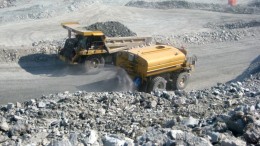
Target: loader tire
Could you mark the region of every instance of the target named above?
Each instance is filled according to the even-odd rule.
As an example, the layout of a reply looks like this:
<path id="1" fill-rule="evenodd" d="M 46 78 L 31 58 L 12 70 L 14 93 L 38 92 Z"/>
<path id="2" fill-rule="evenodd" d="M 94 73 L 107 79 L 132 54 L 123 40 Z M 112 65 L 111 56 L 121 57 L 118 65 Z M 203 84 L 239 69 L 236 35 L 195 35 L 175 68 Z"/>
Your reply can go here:
<path id="1" fill-rule="evenodd" d="M 171 80 L 173 80 L 171 84 L 173 90 L 181 90 L 185 89 L 189 81 L 189 77 L 190 77 L 189 73 L 185 72 L 184 72 L 177 74 L 173 75 L 173 79 Z"/>
<path id="2" fill-rule="evenodd" d="M 159 90 L 163 90 L 161 91 L 166 90 L 166 85 L 167 81 L 162 77 L 158 76 L 158 77 L 153 78 L 149 83 L 147 92 L 150 93 L 148 92 Z"/>
<path id="3" fill-rule="evenodd" d="M 86 58 L 85 63 L 85 67 L 87 72 L 96 72 L 100 69 L 104 67 L 105 63 L 105 61 L 103 57 L 99 55 L 95 55 L 97 56 L 90 56 Z"/>

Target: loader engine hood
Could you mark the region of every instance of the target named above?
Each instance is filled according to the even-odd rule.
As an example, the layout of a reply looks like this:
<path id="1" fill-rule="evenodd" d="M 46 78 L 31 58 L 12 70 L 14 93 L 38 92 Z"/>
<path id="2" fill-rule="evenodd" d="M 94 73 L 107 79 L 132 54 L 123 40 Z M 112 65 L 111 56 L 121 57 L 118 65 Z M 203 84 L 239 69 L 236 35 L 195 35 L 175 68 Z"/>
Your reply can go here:
<path id="1" fill-rule="evenodd" d="M 117 60 L 116 65 L 121 67 L 125 69 L 130 75 L 134 77 L 138 76 L 142 78 L 158 74 L 175 70 L 180 69 L 182 66 L 186 61 L 186 56 L 183 52 L 178 49 L 171 46 L 163 45 L 154 45 L 156 46 L 151 46 L 139 48 L 135 48 L 127 51 L 121 51 L 117 56 Z"/>

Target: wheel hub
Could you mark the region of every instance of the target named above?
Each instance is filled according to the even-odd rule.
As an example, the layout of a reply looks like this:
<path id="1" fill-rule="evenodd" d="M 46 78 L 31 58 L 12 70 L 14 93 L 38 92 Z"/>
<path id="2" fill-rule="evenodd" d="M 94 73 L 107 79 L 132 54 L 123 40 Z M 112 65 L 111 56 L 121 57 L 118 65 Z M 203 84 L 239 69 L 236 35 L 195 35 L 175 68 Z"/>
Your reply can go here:
<path id="1" fill-rule="evenodd" d="M 99 62 L 99 60 L 97 59 L 92 59 L 90 63 L 91 64 L 91 68 L 98 68 Z"/>
<path id="2" fill-rule="evenodd" d="M 185 77 L 184 77 L 180 80 L 179 84 L 181 87 L 185 86 Z"/>

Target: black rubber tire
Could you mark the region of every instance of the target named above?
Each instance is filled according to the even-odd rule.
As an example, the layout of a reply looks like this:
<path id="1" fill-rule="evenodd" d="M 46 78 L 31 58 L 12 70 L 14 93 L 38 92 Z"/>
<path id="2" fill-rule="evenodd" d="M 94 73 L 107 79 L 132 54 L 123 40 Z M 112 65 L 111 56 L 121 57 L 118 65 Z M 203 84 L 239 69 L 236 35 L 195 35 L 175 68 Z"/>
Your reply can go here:
<path id="1" fill-rule="evenodd" d="M 188 75 L 190 74 L 186 72 L 183 72 L 173 75 L 172 82 L 171 81 L 171 86 L 173 90 L 181 90 L 185 89 L 188 84 L 190 75 Z"/>
<path id="2" fill-rule="evenodd" d="M 166 85 L 167 81 L 162 77 L 158 76 L 154 78 L 150 81 L 149 82 L 147 91 L 148 93 L 152 91 L 159 90 L 166 90 Z"/>
<path id="3" fill-rule="evenodd" d="M 86 58 L 85 63 L 85 68 L 87 72 L 95 72 L 102 68 L 104 68 L 105 62 L 104 58 L 103 57 L 99 55 L 94 55 L 96 56 L 90 56 Z"/>

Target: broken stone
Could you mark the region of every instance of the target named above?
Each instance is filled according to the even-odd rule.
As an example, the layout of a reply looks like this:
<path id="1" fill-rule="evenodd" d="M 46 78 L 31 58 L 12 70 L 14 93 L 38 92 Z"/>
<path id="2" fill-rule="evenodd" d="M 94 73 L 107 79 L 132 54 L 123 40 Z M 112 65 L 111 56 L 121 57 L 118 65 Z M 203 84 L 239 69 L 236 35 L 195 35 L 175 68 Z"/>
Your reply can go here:
<path id="1" fill-rule="evenodd" d="M 106 111 L 105 109 L 101 108 L 99 108 L 98 111 L 98 113 L 102 114 L 100 115 L 105 115 Z"/>
<path id="2" fill-rule="evenodd" d="M 220 134 L 217 132 L 209 132 L 208 135 L 210 138 L 211 143 L 214 144 L 218 143 L 220 140 Z"/>
<path id="3" fill-rule="evenodd" d="M 179 130 L 171 130 L 170 133 L 171 138 L 174 140 L 179 139 L 181 135 L 185 134 L 184 133 L 183 131 Z"/>
<path id="4" fill-rule="evenodd" d="M 89 130 L 91 131 L 87 131 L 86 134 L 86 138 L 84 140 L 84 144 L 87 145 L 91 144 L 92 145 L 95 143 L 97 143 L 98 137 L 98 135 L 96 131 L 94 130 Z"/>
<path id="5" fill-rule="evenodd" d="M 155 108 L 157 104 L 158 103 L 154 100 L 150 101 L 148 104 L 148 108 Z"/>
<path id="6" fill-rule="evenodd" d="M 0 135 L 0 143 L 3 143 L 8 140 L 8 137 L 3 135 Z"/>
<path id="7" fill-rule="evenodd" d="M 24 118 L 16 115 L 14 115 L 13 118 L 15 121 L 24 120 Z"/>
<path id="8" fill-rule="evenodd" d="M 75 133 L 70 133 L 69 139 L 70 143 L 74 146 L 75 144 L 76 146 L 78 142 L 77 139 L 78 135 Z"/>
<path id="9" fill-rule="evenodd" d="M 260 125 L 254 124 L 255 123 L 251 123 L 247 125 L 244 135 L 243 135 L 245 139 L 248 143 L 255 144 L 257 144 L 259 142 L 260 138 Z"/>
<path id="10" fill-rule="evenodd" d="M 37 105 L 38 108 L 45 108 L 46 104 L 43 102 L 39 102 Z"/>
<path id="11" fill-rule="evenodd" d="M 126 141 L 122 139 L 115 135 L 105 135 L 102 139 L 104 145 L 107 146 L 124 146 L 126 143 Z"/>
<path id="12" fill-rule="evenodd" d="M 21 108 L 22 106 L 23 105 L 19 102 L 16 102 L 16 106 L 17 108 Z"/>
<path id="13" fill-rule="evenodd" d="M 2 121 L 0 125 L 0 129 L 4 131 L 8 131 L 9 130 L 9 126 L 7 122 L 5 120 L 3 121 Z"/>
<path id="14" fill-rule="evenodd" d="M 191 115 L 190 117 L 182 120 L 182 124 L 187 126 L 194 127 L 198 125 L 199 121 L 200 120 L 193 118 Z"/>
<path id="15" fill-rule="evenodd" d="M 34 99 L 32 99 L 29 101 L 29 105 L 34 106 L 36 104 L 36 100 Z"/>
<path id="16" fill-rule="evenodd" d="M 60 140 L 53 140 L 47 145 L 50 146 L 72 146 L 72 145 L 68 139 L 66 138 L 64 138 Z"/>
<path id="17" fill-rule="evenodd" d="M 243 141 L 237 138 L 233 137 L 228 137 L 224 138 L 220 143 L 221 143 L 221 146 L 246 146 L 246 142 Z"/>
<path id="18" fill-rule="evenodd" d="M 10 110 L 14 108 L 16 106 L 12 103 L 8 103 L 7 106 L 7 110 Z"/>

